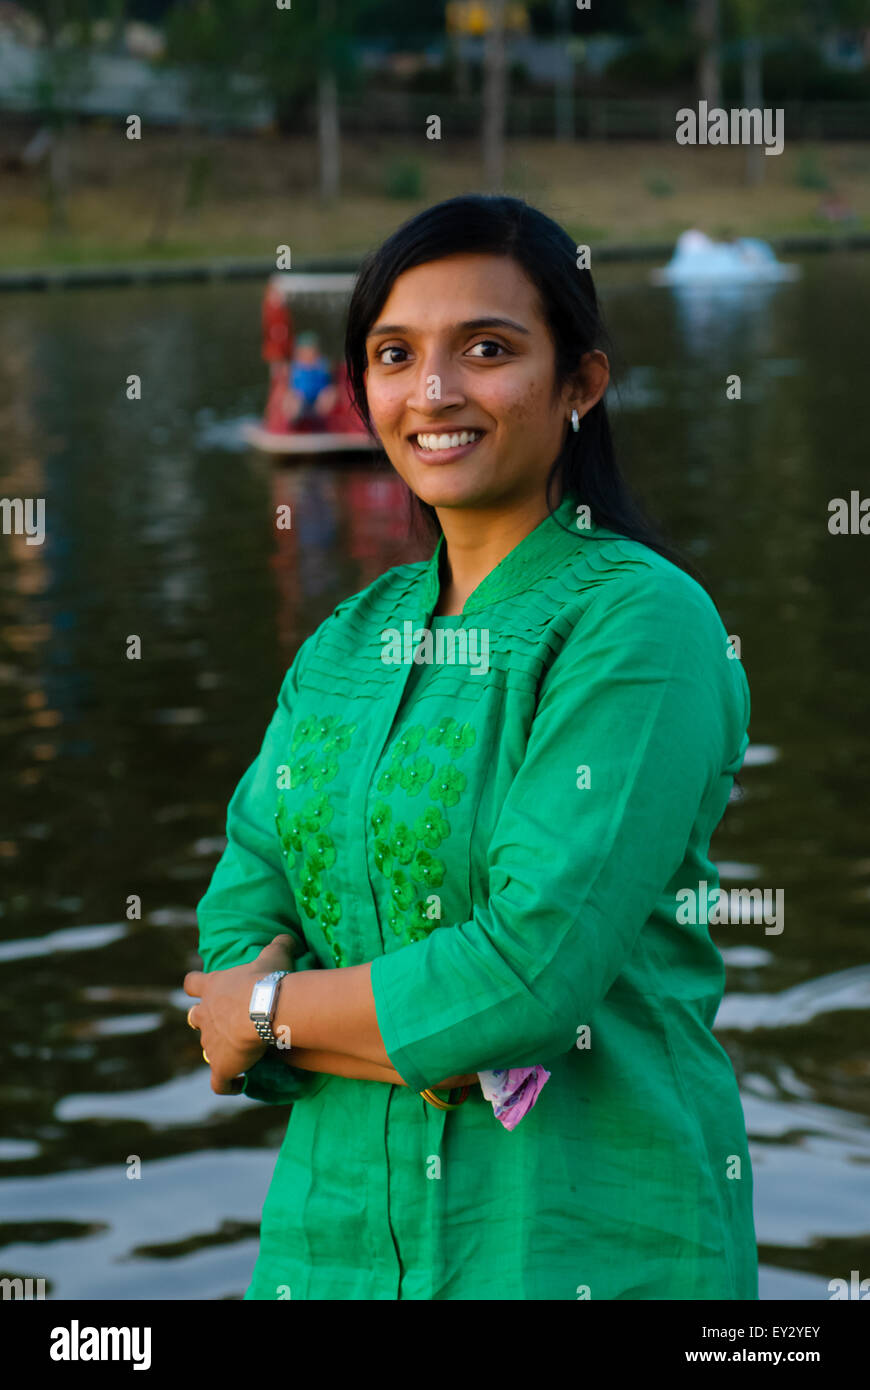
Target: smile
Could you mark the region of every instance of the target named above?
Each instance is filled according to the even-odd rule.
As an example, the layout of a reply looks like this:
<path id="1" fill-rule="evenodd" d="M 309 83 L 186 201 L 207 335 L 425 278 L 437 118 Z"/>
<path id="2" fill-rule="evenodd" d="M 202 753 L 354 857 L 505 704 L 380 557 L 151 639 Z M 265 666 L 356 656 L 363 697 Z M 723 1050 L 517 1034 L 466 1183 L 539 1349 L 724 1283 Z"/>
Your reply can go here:
<path id="1" fill-rule="evenodd" d="M 418 433 L 411 436 L 411 441 L 418 456 L 424 457 L 431 461 L 450 461 L 467 453 L 479 442 L 485 432 L 480 430 L 461 430 L 459 431 L 432 433 Z"/>

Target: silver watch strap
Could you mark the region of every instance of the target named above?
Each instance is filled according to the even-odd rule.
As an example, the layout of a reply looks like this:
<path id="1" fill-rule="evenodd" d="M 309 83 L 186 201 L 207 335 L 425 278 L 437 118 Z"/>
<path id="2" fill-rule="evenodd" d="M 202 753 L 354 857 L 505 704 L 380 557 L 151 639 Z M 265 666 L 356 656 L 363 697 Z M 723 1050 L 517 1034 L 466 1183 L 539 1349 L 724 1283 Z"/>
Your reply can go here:
<path id="1" fill-rule="evenodd" d="M 255 1029 L 262 1040 L 269 1045 L 276 1046 L 278 1041 L 273 1032 L 270 1019 L 266 1020 L 252 1018 Z M 280 971 L 270 972 L 270 976 L 262 978 L 270 978 L 274 981 L 275 989 L 273 996 L 272 1011 L 273 1015 L 277 996 L 277 986 L 281 979 L 291 972 L 284 970 Z"/>

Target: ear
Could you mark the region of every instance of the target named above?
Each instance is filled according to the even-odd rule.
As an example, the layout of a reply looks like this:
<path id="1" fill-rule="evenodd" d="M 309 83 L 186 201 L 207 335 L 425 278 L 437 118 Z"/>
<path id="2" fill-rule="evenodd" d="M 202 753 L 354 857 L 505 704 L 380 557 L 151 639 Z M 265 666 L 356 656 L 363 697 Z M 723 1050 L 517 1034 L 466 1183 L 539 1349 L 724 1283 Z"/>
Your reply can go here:
<path id="1" fill-rule="evenodd" d="M 569 403 L 572 408 L 576 408 L 584 413 L 592 408 L 604 394 L 610 379 L 610 365 L 607 357 L 601 350 L 592 350 L 585 353 L 572 380 L 575 396 Z"/>

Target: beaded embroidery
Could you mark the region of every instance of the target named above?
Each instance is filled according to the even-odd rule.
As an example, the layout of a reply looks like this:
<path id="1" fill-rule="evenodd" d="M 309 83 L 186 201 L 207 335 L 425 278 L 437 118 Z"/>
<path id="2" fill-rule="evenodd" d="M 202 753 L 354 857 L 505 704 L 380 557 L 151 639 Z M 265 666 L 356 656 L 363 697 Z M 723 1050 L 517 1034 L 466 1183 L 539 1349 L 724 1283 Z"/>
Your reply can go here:
<path id="1" fill-rule="evenodd" d="M 409 727 L 391 749 L 390 762 L 378 777 L 377 790 L 384 796 L 400 787 L 411 797 L 421 796 L 428 787 L 428 802 L 412 822 L 394 821 L 392 809 L 383 798 L 376 803 L 371 818 L 374 837 L 373 857 L 377 870 L 390 880 L 390 929 L 410 942 L 424 939 L 439 923 L 431 915 L 426 898 L 444 882 L 445 864 L 433 853 L 452 831 L 444 809 L 457 806 L 468 779 L 454 761 L 477 741 L 475 730 L 467 723 L 460 725 L 449 715 L 428 731 L 422 724 Z M 341 903 L 331 890 L 324 891 L 322 875 L 336 863 L 336 847 L 327 829 L 335 813 L 325 789 L 338 773 L 338 756 L 348 750 L 356 724 L 342 724 L 337 716 L 309 717 L 298 722 L 290 749 L 296 759 L 289 772 L 294 789 L 309 781 L 315 792 L 292 816 L 280 792 L 275 819 L 284 858 L 294 855 L 299 908 L 311 921 L 316 918 L 337 966 L 345 965 L 348 958 L 334 931 L 341 919 Z M 447 753 L 450 761 L 438 767 L 422 749 L 423 744 Z"/>
<path id="2" fill-rule="evenodd" d="M 393 932 L 411 942 L 424 939 L 438 924 L 438 918 L 432 918 L 427 900 L 417 895 L 439 888 L 445 876 L 445 863 L 432 853 L 450 833 L 451 827 L 442 809 L 457 805 L 468 780 L 459 768 L 448 763 L 437 768 L 428 756 L 418 751 L 423 743 L 446 750 L 453 761 L 476 742 L 475 730 L 468 724 L 458 725 L 453 716 L 445 716 L 428 733 L 423 725 L 410 726 L 392 748 L 391 761 L 378 778 L 377 790 L 386 796 L 400 786 L 411 796 L 418 796 L 426 786 L 431 804 L 423 810 L 410 827 L 405 821 L 393 823 L 392 809 L 384 799 L 375 803 L 370 821 L 375 835 L 373 855 L 376 867 L 390 882 L 391 911 L 387 922 Z"/>
<path id="3" fill-rule="evenodd" d="M 318 794 L 308 799 L 294 816 L 289 815 L 283 795 L 279 794 L 275 819 L 284 857 L 303 856 L 298 868 L 298 895 L 301 910 L 311 919 L 319 916 L 318 923 L 330 948 L 336 965 L 346 965 L 346 954 L 333 933 L 341 918 L 341 905 L 332 890 L 323 891 L 322 874 L 334 865 L 336 858 L 335 844 L 325 829 L 333 819 L 334 811 L 324 787 L 338 774 L 338 756 L 348 750 L 356 724 L 342 724 L 337 716 L 303 718 L 296 726 L 290 752 L 297 755 L 306 743 L 320 743 L 321 747 L 300 755 L 290 768 L 291 786 L 298 787 L 308 780 Z"/>

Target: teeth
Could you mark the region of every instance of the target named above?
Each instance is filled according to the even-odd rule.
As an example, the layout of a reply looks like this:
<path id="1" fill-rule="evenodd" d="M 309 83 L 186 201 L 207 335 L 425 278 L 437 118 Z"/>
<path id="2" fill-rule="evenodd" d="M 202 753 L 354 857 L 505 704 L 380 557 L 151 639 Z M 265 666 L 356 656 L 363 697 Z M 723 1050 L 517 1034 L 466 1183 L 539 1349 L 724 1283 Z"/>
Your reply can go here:
<path id="1" fill-rule="evenodd" d="M 451 434 L 420 434 L 416 436 L 418 446 L 425 450 L 435 451 L 458 447 L 476 440 L 480 437 L 482 432 L 475 430 L 471 431 L 463 431 Z"/>

